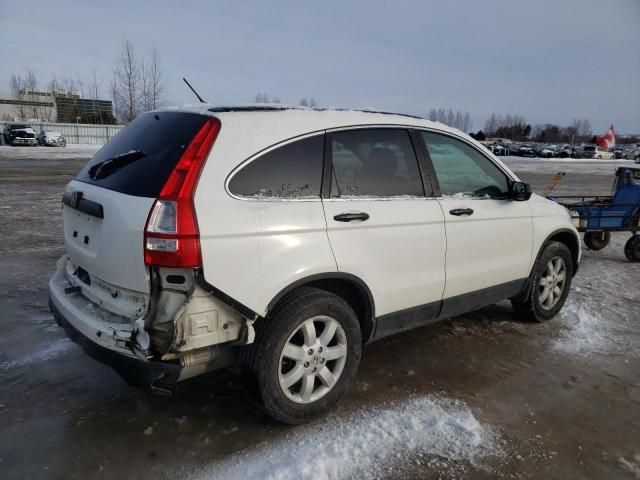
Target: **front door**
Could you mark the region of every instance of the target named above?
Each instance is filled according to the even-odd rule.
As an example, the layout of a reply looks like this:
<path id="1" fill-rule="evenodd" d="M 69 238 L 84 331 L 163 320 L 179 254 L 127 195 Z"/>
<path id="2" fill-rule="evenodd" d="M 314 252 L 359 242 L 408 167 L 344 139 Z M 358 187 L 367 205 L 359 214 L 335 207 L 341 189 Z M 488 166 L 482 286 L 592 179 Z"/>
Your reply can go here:
<path id="1" fill-rule="evenodd" d="M 443 314 L 453 314 L 455 309 L 447 308 L 447 299 L 474 292 L 479 306 L 484 303 L 491 303 L 491 295 L 504 298 L 519 282 L 528 276 L 532 255 L 533 228 L 530 208 L 527 202 L 514 201 L 508 198 L 510 180 L 506 173 L 486 155 L 469 143 L 448 135 L 423 131 L 421 135 L 424 141 L 437 178 L 441 196 L 440 202 L 444 213 L 446 232 L 446 284 L 444 292 L 445 306 Z M 460 302 L 460 311 L 464 310 L 464 302 Z"/>

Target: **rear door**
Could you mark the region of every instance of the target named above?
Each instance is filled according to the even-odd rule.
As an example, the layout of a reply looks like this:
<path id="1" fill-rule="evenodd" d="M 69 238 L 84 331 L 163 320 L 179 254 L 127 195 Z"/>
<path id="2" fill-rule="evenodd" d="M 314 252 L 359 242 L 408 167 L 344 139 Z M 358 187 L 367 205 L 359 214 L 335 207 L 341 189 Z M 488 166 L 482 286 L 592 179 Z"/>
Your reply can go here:
<path id="1" fill-rule="evenodd" d="M 355 275 L 367 284 L 374 296 L 376 317 L 420 306 L 432 305 L 432 310 L 422 312 L 418 324 L 428 319 L 430 313 L 437 316 L 444 287 L 444 267 L 445 241 L 442 210 L 428 188 L 426 192 L 422 177 L 427 173 L 421 170 L 409 132 L 403 128 L 369 128 L 327 133 L 326 153 L 329 157 L 331 181 L 330 191 L 323 200 L 329 239 L 340 271 Z M 411 327 L 411 319 L 406 320 L 410 323 L 385 326 L 379 323 L 378 329 L 398 330 Z"/>
<path id="2" fill-rule="evenodd" d="M 508 199 L 509 179 L 506 173 L 484 154 L 469 143 L 445 134 L 423 131 L 421 136 L 425 143 L 437 179 L 441 197 L 440 201 L 444 214 L 447 240 L 445 301 L 443 316 L 455 314 L 455 305 L 448 305 L 446 300 L 460 295 L 491 289 L 487 295 L 494 291 L 497 297 L 507 298 L 505 294 L 497 290 L 510 288 L 517 282 L 527 277 L 532 256 L 532 244 L 533 230 L 531 212 L 528 203 Z M 460 303 L 461 310 L 470 310 L 468 303 Z M 480 307 L 484 302 L 481 294 L 478 298 Z"/>
<path id="3" fill-rule="evenodd" d="M 143 236 L 147 217 L 154 201 L 186 148 L 208 117 L 196 114 L 176 112 L 158 112 L 141 115 L 99 150 L 73 181 L 68 184 L 63 203 L 64 239 L 67 253 L 76 266 L 82 269 L 82 278 L 95 282 L 105 282 L 111 285 L 143 293 L 149 293 L 148 275 L 143 253 Z"/>

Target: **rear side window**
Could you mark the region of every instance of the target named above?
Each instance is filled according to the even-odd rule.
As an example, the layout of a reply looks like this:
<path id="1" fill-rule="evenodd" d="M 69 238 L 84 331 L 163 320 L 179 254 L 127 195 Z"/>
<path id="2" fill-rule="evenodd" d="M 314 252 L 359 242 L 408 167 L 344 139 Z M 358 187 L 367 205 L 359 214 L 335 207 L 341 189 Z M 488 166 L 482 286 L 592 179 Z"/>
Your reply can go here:
<path id="1" fill-rule="evenodd" d="M 99 150 L 77 176 L 76 180 L 130 195 L 144 197 L 157 197 L 186 148 L 209 117 L 203 115 L 178 112 L 143 113 L 110 140 L 103 148 Z M 101 164 L 104 168 L 96 175 Z M 115 163 L 112 159 L 119 159 Z"/>
<path id="2" fill-rule="evenodd" d="M 331 147 L 333 169 L 332 176 L 331 197 L 347 197 L 354 196 L 379 197 L 424 196 L 424 190 L 416 156 L 408 132 L 403 129 L 364 129 L 333 133 Z"/>
<path id="3" fill-rule="evenodd" d="M 320 196 L 323 164 L 324 140 L 324 135 L 318 135 L 289 143 L 274 149 L 252 161 L 233 176 L 229 183 L 229 191 L 236 196 L 262 198 L 279 198 L 288 199 L 315 198 Z"/>

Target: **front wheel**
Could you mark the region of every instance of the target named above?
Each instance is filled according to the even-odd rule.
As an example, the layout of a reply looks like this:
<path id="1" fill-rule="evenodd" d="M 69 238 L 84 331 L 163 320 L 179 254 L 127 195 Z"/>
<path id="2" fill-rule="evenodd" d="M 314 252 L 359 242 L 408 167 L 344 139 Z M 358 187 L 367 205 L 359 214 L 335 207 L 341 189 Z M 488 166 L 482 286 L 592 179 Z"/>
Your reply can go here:
<path id="1" fill-rule="evenodd" d="M 569 292 L 574 269 L 572 255 L 566 245 L 558 242 L 548 242 L 543 248 L 530 279 L 531 284 L 525 299 L 512 299 L 511 302 L 514 309 L 517 314 L 529 320 L 540 322 L 553 318 L 563 307 Z"/>
<path id="2" fill-rule="evenodd" d="M 586 245 L 590 250 L 597 251 L 602 249 L 606 247 L 610 241 L 610 232 L 598 231 L 593 232 L 586 232 L 584 235 L 584 241 Z"/>
<path id="3" fill-rule="evenodd" d="M 634 262 L 640 262 L 640 235 L 634 235 L 625 243 L 624 251 L 625 255 L 629 261 Z"/>
<path id="4" fill-rule="evenodd" d="M 300 424 L 314 419 L 326 413 L 342 396 L 353 382 L 360 360 L 362 342 L 359 321 L 352 308 L 342 298 L 319 289 L 305 288 L 279 305 L 260 328 L 254 345 L 251 364 L 261 402 L 267 414 L 279 421 L 289 424 Z"/>

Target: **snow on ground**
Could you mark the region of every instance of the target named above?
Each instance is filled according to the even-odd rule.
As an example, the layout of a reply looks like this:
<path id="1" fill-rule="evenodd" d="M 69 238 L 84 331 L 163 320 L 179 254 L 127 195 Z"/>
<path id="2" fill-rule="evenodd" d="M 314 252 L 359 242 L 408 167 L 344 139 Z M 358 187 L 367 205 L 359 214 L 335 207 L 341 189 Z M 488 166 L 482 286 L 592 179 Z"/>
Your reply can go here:
<path id="1" fill-rule="evenodd" d="M 531 157 L 509 156 L 499 156 L 498 158 L 502 160 L 511 161 L 535 162 L 552 163 L 581 164 L 586 164 L 634 164 L 633 160 L 614 159 L 610 160 L 575 158 L 553 158 Z"/>
<path id="2" fill-rule="evenodd" d="M 567 302 L 559 314 L 560 319 L 563 325 L 562 330 L 559 337 L 552 342 L 552 348 L 563 353 L 574 355 L 586 355 L 594 353 L 604 353 L 611 347 L 612 337 L 609 331 L 610 322 L 605 321 L 597 314 L 589 310 L 580 302 L 572 300 Z"/>
<path id="3" fill-rule="evenodd" d="M 510 168 L 518 173 L 534 173 L 563 171 L 569 173 L 577 173 L 607 175 L 614 173 L 617 167 L 622 166 L 635 166 L 634 161 L 628 160 L 605 160 L 583 159 L 559 159 L 555 158 L 549 159 L 505 156 L 498 158 Z"/>
<path id="4" fill-rule="evenodd" d="M 13 159 L 34 159 L 49 158 L 56 159 L 85 157 L 89 158 L 95 154 L 103 145 L 77 144 L 73 144 L 66 147 L 45 147 L 41 146 L 31 147 L 24 147 L 0 146 L 0 157 L 5 157 Z"/>
<path id="5" fill-rule="evenodd" d="M 253 478 L 286 480 L 396 477 L 409 463 L 420 470 L 420 465 L 430 468 L 447 465 L 449 470 L 464 471 L 464 463 L 476 465 L 485 457 L 499 457 L 503 454 L 497 434 L 478 421 L 464 402 L 440 397 L 426 396 L 372 407 L 368 410 L 340 416 L 336 414 L 317 423 L 298 427 L 282 439 L 272 439 L 257 446 L 237 453 L 204 469 L 194 477 L 200 479 L 212 479 L 223 478 L 227 480 Z"/>
<path id="6" fill-rule="evenodd" d="M 19 367 L 28 366 L 56 359 L 66 354 L 77 347 L 72 341 L 66 338 L 62 338 L 50 342 L 40 349 L 37 350 L 30 354 L 10 361 L 0 362 L 0 370 L 8 370 Z"/>

